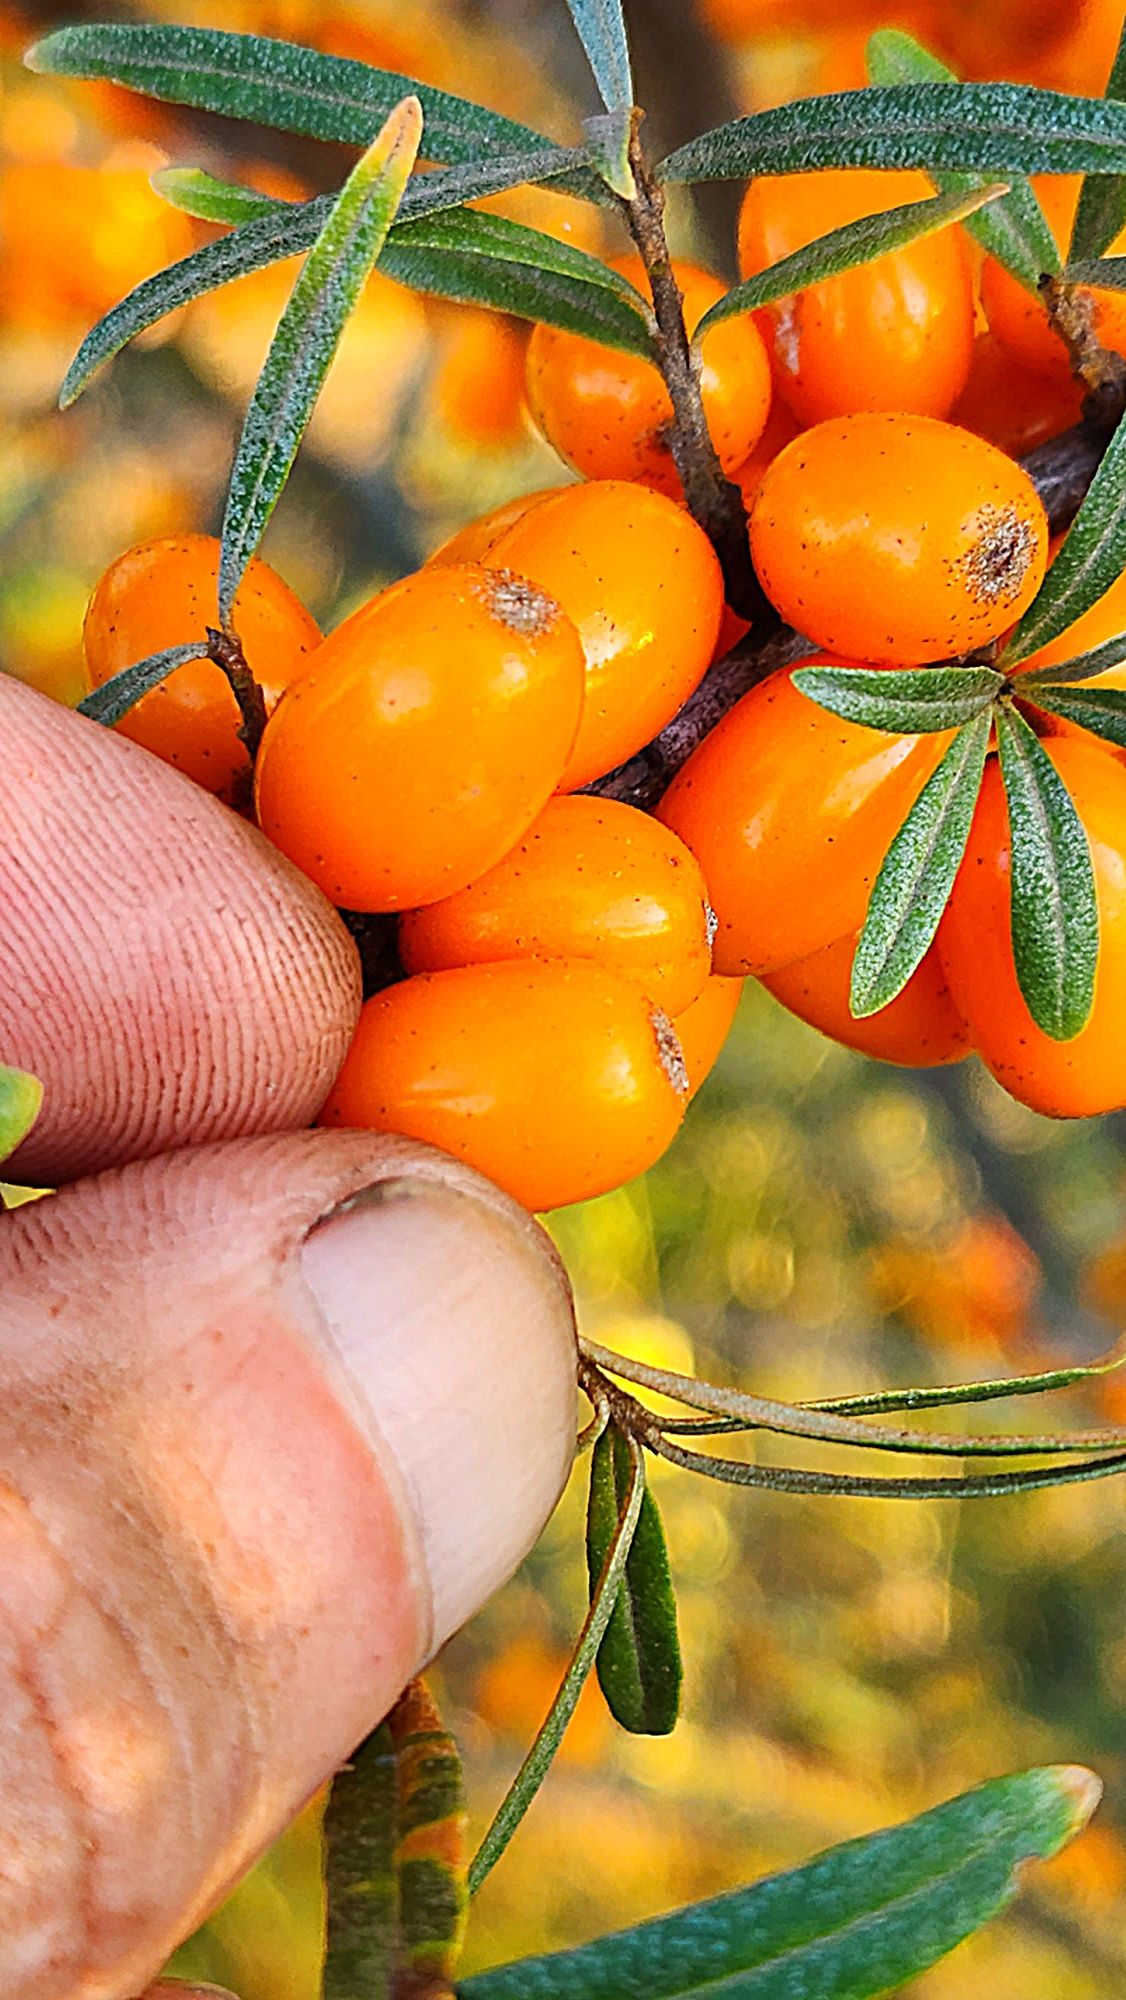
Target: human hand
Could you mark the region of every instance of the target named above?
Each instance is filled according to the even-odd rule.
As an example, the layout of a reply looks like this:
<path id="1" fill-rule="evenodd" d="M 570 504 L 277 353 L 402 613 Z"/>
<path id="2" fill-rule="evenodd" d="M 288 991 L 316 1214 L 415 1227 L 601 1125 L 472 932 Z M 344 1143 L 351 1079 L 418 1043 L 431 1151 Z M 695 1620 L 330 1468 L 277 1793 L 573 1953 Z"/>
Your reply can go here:
<path id="1" fill-rule="evenodd" d="M 44 1080 L 43 1117 L 3 1175 L 61 1191 L 0 1217 L 0 1975 L 5 2000 L 123 2000 L 145 1988 L 171 1950 L 387 1710 L 402 1686 L 521 1560 L 553 1507 L 568 1472 L 574 1435 L 573 1321 L 566 1281 L 544 1234 L 524 1212 L 469 1170 L 408 1140 L 306 1130 L 347 1045 L 359 1004 L 353 951 L 333 911 L 250 827 L 150 756 L 0 676 L 6 779 L 0 802 L 0 1058 Z"/>

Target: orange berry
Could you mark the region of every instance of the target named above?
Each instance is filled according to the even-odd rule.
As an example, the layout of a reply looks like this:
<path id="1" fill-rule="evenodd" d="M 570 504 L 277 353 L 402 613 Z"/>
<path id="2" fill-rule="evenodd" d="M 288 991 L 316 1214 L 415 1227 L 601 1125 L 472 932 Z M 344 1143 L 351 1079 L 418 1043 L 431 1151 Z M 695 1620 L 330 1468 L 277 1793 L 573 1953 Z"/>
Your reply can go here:
<path id="1" fill-rule="evenodd" d="M 588 478 L 640 480 L 675 498 L 683 493 L 666 437 L 674 410 L 656 364 L 567 331 L 540 324 L 533 331 L 528 350 L 527 391 L 532 414 L 544 435 L 565 461 Z M 723 466 L 730 472 L 746 458 L 762 431 L 771 401 L 770 369 L 761 336 L 749 315 L 722 322 L 703 336 L 700 387 L 710 433 Z M 673 268 L 683 294 L 685 319 L 689 333 L 727 290 L 720 281 L 694 265 L 677 262 Z M 611 260 L 611 266 L 648 295 L 643 268 L 637 256 Z"/>
<path id="2" fill-rule="evenodd" d="M 359 609 L 325 640 L 266 727 L 255 776 L 262 830 L 338 904 L 369 912 L 413 907 L 461 889 L 500 859 L 531 823 L 558 783 L 571 748 L 583 702 L 583 653 L 571 621 L 545 592 L 505 571 L 467 564 L 425 569 L 390 588 Z"/>
<path id="3" fill-rule="evenodd" d="M 560 602 L 580 634 L 586 661 L 586 697 L 579 731 L 558 789 L 572 791 L 624 761 L 662 729 L 696 688 L 713 656 L 723 608 L 723 583 L 719 564 L 707 538 L 683 508 L 645 487 L 620 481 L 595 481 L 543 497 L 491 544 L 486 559 L 526 577 Z"/>
<path id="4" fill-rule="evenodd" d="M 195 639 L 206 642 L 207 628 L 218 624 L 218 540 L 201 534 L 157 538 L 128 550 L 106 569 L 89 602 L 83 633 L 88 672 L 95 687 L 146 656 Z M 249 773 L 247 754 L 238 737 L 240 713 L 224 672 L 203 658 L 180 667 L 136 704 L 117 726 L 118 730 L 220 797 L 232 802 Z M 273 709 L 288 683 L 303 671 L 322 637 L 315 621 L 291 590 L 266 563 L 256 558 L 249 566 L 234 603 L 232 616 L 249 668 L 261 686 L 268 711 Z"/>
<path id="5" fill-rule="evenodd" d="M 901 993 L 879 1013 L 859 1020 L 850 1013 L 849 1000 L 851 970 L 857 939 L 856 933 L 841 938 L 810 956 L 762 977 L 762 983 L 792 1014 L 840 1044 L 885 1061 L 916 1067 L 936 1066 L 959 1061 L 972 1051 L 969 1035 L 954 1006 L 936 950 L 933 945 Z"/>
<path id="6" fill-rule="evenodd" d="M 709 978 L 699 996 L 675 1018 L 673 1024 L 680 1042 L 689 1081 L 689 1099 L 694 1097 L 719 1058 L 735 1017 L 744 984 L 742 979 L 713 974 Z"/>
<path id="7" fill-rule="evenodd" d="M 771 346 L 776 389 L 804 424 L 861 411 L 904 411 L 945 418 L 965 385 L 971 362 L 974 311 L 971 266 L 959 231 L 951 227 L 781 300 L 757 316 Z M 739 262 L 744 278 L 758 272 L 835 228 L 934 194 L 923 173 L 849 169 L 755 177 L 744 196 L 739 223 Z"/>
<path id="8" fill-rule="evenodd" d="M 1035 1025 L 1018 985 L 1011 944 L 1009 827 L 1003 784 L 996 760 L 988 764 L 965 856 L 939 930 L 938 947 L 953 999 L 986 1066 L 1012 1095 L 1035 1110 L 1053 1116 L 1086 1116 L 1126 1105 L 1126 1039 L 1121 1031 L 1126 1012 L 1126 765 L 1113 754 L 1089 742 L 1061 738 L 1043 745 L 1070 793 L 1089 840 L 1099 908 L 1100 941 L 1094 1005 L 1088 1024 L 1071 1041 L 1056 1042 Z"/>
<path id="9" fill-rule="evenodd" d="M 969 380 L 951 415 L 952 420 L 1016 458 L 1080 421 L 1084 391 L 1069 372 L 1044 376 L 1027 369 L 988 331 L 976 337 Z"/>
<path id="10" fill-rule="evenodd" d="M 1071 379 L 1070 359 L 1065 344 L 1053 328 L 1044 302 L 1027 291 L 993 258 L 985 258 L 981 275 L 981 298 L 990 329 L 1005 350 L 1027 370 L 1054 379 L 1060 386 Z M 1034 186 L 1061 254 L 1066 253 L 1082 180 L 1079 176 L 1036 176 Z M 1079 293 L 1089 304 L 1096 339 L 1104 346 L 1120 354 L 1126 354 L 1126 295 L 1119 291 L 1083 287 Z M 1126 252 L 1126 229 L 1111 244 L 1108 255 Z"/>
<path id="11" fill-rule="evenodd" d="M 636 980 L 653 1002 L 675 1015 L 698 996 L 710 971 L 709 913 L 701 868 L 682 842 L 648 815 L 624 804 L 582 795 L 552 799 L 511 853 L 461 892 L 402 917 L 399 935 L 401 957 L 408 972 L 417 973 L 516 958 L 590 958 Z"/>
<path id="12" fill-rule="evenodd" d="M 676 1135 L 688 1092 L 683 1060 L 673 1026 L 633 981 L 589 960 L 509 961 L 417 975 L 379 993 L 364 1006 L 357 1035 L 322 1115 L 322 1123 L 391 1131 L 432 1143 L 479 1169 L 531 1210 L 548 1209 L 605 1192 L 653 1165 Z"/>
<path id="13" fill-rule="evenodd" d="M 756 569 L 768 596 L 788 621 L 822 647 L 858 661 L 917 664 L 958 656 L 998 637 L 1015 622 L 1033 599 L 1047 567 L 1048 527 L 1044 509 L 1026 472 L 1001 452 L 973 434 L 930 418 L 866 413 L 821 424 L 784 449 L 766 473 L 751 517 L 751 546 Z"/>
<path id="14" fill-rule="evenodd" d="M 806 957 L 861 926 L 876 874 L 892 838 L 951 740 L 949 731 L 919 736 L 886 733 L 843 721 L 798 692 L 788 671 L 773 675 L 736 704 L 697 749 L 674 780 L 658 808 L 658 816 L 678 834 L 699 860 L 719 923 L 712 956 L 716 972 L 731 975 L 770 972 Z"/>
<path id="15" fill-rule="evenodd" d="M 481 562 L 501 535 L 541 501 L 569 489 L 557 486 L 514 497 L 467 524 L 434 550 L 428 558 L 428 564 L 448 565 L 454 563 Z"/>
<path id="16" fill-rule="evenodd" d="M 523 439 L 525 426 L 524 381 L 527 339 L 526 326 L 497 313 L 463 307 L 453 319 L 441 350 L 431 389 L 436 409 L 445 427 L 461 442 L 484 449 L 512 449 Z"/>
<path id="17" fill-rule="evenodd" d="M 783 402 L 775 402 L 763 432 L 751 453 L 730 475 L 740 488 L 745 506 L 749 512 L 767 470 L 782 449 L 800 434 L 801 427 Z"/>

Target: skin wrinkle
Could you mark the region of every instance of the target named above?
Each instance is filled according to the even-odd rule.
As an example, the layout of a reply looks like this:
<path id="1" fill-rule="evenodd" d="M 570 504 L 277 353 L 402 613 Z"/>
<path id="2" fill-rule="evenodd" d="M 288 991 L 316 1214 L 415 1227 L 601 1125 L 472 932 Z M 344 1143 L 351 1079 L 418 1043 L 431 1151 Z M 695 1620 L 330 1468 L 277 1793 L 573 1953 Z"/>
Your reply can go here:
<path id="1" fill-rule="evenodd" d="M 148 753 L 6 678 L 0 679 L 0 729 L 12 744 L 10 774 L 0 799 L 0 1058 L 41 1076 L 47 1089 L 40 1123 L 6 1169 L 9 1178 L 47 1184 L 196 1141 L 303 1125 L 316 1113 L 343 1058 L 359 1012 L 359 970 L 354 944 L 327 902 L 254 829 Z"/>

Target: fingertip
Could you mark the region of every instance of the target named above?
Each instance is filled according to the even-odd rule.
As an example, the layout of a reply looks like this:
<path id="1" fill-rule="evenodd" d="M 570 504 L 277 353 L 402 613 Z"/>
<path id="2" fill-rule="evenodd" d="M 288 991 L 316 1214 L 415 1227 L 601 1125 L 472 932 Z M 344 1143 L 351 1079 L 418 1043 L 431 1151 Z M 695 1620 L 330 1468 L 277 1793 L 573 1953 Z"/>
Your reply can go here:
<path id="1" fill-rule="evenodd" d="M 450 1176 L 395 1177 L 347 1203 L 305 1240 L 300 1263 L 324 1324 L 326 1362 L 346 1382 L 354 1410 L 400 1488 L 430 1600 L 430 1652 L 434 1651 L 506 1580 L 534 1543 L 562 1492 L 572 1461 L 576 1428 L 575 1333 L 571 1295 L 561 1266 L 543 1230 L 505 1197 L 452 1165 Z"/>

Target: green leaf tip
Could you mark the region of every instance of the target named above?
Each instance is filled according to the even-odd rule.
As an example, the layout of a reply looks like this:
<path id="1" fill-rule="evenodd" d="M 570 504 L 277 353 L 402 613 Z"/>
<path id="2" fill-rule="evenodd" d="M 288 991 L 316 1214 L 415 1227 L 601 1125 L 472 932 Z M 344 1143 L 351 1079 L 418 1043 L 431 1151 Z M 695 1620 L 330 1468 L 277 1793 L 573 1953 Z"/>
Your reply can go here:
<path id="1" fill-rule="evenodd" d="M 988 707 L 1004 685 L 1003 677 L 990 667 L 930 668 L 883 671 L 865 667 L 799 667 L 791 676 L 793 686 L 819 706 L 853 723 L 893 733 L 936 733 L 960 726 Z"/>
<path id="2" fill-rule="evenodd" d="M 281 205 L 276 198 L 238 184 L 223 182 L 202 169 L 191 167 L 166 167 L 153 173 L 149 180 L 155 192 L 170 206 L 199 220 L 233 226 L 275 214 Z"/>
<path id="3" fill-rule="evenodd" d="M 8 1158 L 22 1143 L 37 1122 L 42 1105 L 44 1092 L 41 1080 L 25 1071 L 0 1063 L 0 1160 Z"/>
<path id="4" fill-rule="evenodd" d="M 282 491 L 348 319 L 383 248 L 415 162 L 424 125 L 420 99 L 412 93 L 395 106 L 339 193 L 300 273 L 273 340 L 248 410 L 234 465 L 222 531 L 219 576 L 219 611 L 224 624 L 228 621 L 238 588 Z"/>

